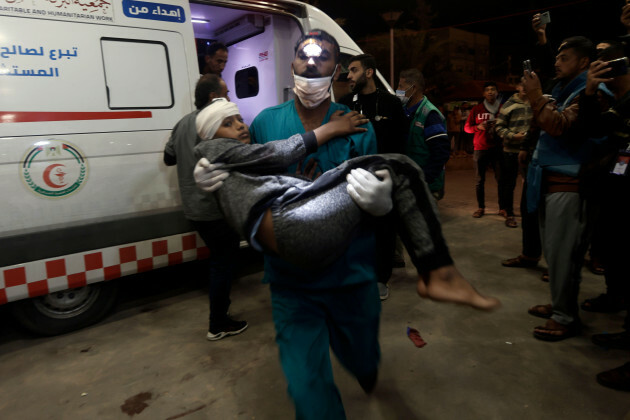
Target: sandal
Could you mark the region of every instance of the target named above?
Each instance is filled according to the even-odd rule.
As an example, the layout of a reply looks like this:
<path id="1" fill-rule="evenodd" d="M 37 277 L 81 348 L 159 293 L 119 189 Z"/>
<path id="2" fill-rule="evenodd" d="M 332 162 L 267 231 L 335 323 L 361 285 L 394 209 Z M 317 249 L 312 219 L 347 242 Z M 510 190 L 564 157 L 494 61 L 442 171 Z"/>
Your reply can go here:
<path id="1" fill-rule="evenodd" d="M 480 218 L 484 215 L 485 211 L 485 209 L 483 208 L 479 208 L 473 213 L 472 217 L 475 218 Z"/>
<path id="2" fill-rule="evenodd" d="M 561 324 L 551 319 L 549 319 L 544 326 L 540 326 L 536 327 L 533 334 L 535 338 L 544 341 L 554 342 L 559 341 L 576 336 L 580 333 L 580 324 L 576 322 L 566 325 Z"/>
<path id="3" fill-rule="evenodd" d="M 538 265 L 539 259 L 535 259 L 527 257 L 523 255 L 519 255 L 518 257 L 513 258 L 502 261 L 502 265 L 506 267 L 534 267 Z"/>
<path id="4" fill-rule="evenodd" d="M 518 224 L 514 216 L 510 216 L 506 218 L 505 224 L 507 227 L 514 228 L 518 227 Z"/>
<path id="5" fill-rule="evenodd" d="M 553 313 L 553 309 L 551 304 L 547 304 L 545 305 L 536 305 L 528 309 L 528 313 L 531 315 L 541 318 L 549 319 L 552 315 Z"/>
<path id="6" fill-rule="evenodd" d="M 541 277 L 541 281 L 545 282 L 549 282 L 550 280 L 550 276 L 548 272 L 544 272 Z"/>
<path id="7" fill-rule="evenodd" d="M 604 275 L 605 273 L 605 269 L 600 262 L 598 258 L 595 258 L 591 257 L 591 260 L 586 264 L 589 269 L 593 274 L 600 275 Z"/>
<path id="8" fill-rule="evenodd" d="M 506 210 L 501 209 L 497 214 L 500 216 L 501 216 L 507 219 L 508 218 L 508 214 Z"/>

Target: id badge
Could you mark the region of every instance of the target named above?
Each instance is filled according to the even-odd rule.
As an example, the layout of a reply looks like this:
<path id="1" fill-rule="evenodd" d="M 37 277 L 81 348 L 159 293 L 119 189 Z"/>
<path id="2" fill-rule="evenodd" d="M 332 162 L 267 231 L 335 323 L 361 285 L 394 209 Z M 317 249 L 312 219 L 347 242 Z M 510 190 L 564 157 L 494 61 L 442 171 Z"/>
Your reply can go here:
<path id="1" fill-rule="evenodd" d="M 625 176 L 630 176 L 630 172 L 628 169 L 630 162 L 630 152 L 626 150 L 620 150 L 617 154 L 614 165 L 610 173 L 614 175 Z"/>

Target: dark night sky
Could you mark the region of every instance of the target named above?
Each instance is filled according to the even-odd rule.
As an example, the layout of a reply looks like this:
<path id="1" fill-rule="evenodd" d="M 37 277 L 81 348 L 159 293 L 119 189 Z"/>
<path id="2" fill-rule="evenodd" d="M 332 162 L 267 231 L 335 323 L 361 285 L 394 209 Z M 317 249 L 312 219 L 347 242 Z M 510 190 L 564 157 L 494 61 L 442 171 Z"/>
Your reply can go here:
<path id="1" fill-rule="evenodd" d="M 518 28 L 522 28 L 529 33 L 531 16 L 537 11 L 550 10 L 553 23 L 547 28 L 552 36 L 564 37 L 574 35 L 582 35 L 594 38 L 609 37 L 623 31 L 623 27 L 619 22 L 620 9 L 626 0 L 524 0 L 517 2 L 506 0 L 423 0 L 430 7 L 434 16 L 431 23 L 432 27 L 454 26 L 467 30 L 484 33 L 493 36 L 513 32 Z M 367 34 L 388 31 L 379 14 L 381 11 L 398 9 L 407 12 L 399 19 L 399 24 L 410 27 L 414 26 L 410 12 L 416 4 L 416 0 L 317 0 L 318 7 L 334 18 L 341 17 L 349 20 L 344 28 L 352 37 L 359 37 Z"/>
<path id="2" fill-rule="evenodd" d="M 551 22 L 546 29 L 551 42 L 556 45 L 565 37 L 576 35 L 586 36 L 595 41 L 612 38 L 623 34 L 625 29 L 619 21 L 620 11 L 626 0 L 524 0 L 517 2 L 506 0 L 423 0 L 431 9 L 433 16 L 429 23 L 431 28 L 451 26 L 470 31 L 489 35 L 491 44 L 491 60 L 504 61 L 508 55 L 512 55 L 515 63 L 528 56 L 535 41 L 535 37 L 531 28 L 531 16 L 537 12 L 549 10 L 551 15 Z M 397 27 L 406 27 L 412 29 L 427 29 L 426 24 L 419 27 L 410 12 L 415 8 L 416 0 L 318 0 L 315 5 L 334 18 L 347 18 L 343 28 L 355 39 L 385 32 L 389 29 L 380 16 L 383 11 L 396 9 L 406 11 L 399 20 Z"/>

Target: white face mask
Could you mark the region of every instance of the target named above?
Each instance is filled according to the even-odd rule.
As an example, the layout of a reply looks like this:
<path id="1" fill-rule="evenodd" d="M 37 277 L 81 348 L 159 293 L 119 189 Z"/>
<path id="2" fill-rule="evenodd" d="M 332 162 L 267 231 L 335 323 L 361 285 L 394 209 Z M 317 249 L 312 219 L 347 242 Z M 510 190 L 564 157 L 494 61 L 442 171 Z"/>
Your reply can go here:
<path id="1" fill-rule="evenodd" d="M 408 102 L 410 98 L 405 95 L 405 91 L 403 90 L 396 90 L 396 96 L 401 102 L 404 107 Z"/>
<path id="2" fill-rule="evenodd" d="M 317 107 L 325 100 L 330 97 L 330 88 L 332 84 L 332 76 L 317 78 L 307 78 L 293 74 L 295 86 L 293 90 L 295 94 L 299 99 L 303 106 L 308 109 L 312 109 Z"/>
<path id="3" fill-rule="evenodd" d="M 407 105 L 411 95 L 409 97 L 405 95 L 407 91 L 414 87 L 413 85 L 406 90 L 396 90 L 396 97 L 401 101 L 403 106 Z"/>

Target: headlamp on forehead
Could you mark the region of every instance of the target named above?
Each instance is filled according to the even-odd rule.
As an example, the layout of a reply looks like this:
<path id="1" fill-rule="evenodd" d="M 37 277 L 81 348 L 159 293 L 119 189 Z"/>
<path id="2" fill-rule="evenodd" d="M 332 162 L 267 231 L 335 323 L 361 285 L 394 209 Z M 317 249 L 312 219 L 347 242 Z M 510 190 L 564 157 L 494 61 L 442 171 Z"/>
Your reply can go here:
<path id="1" fill-rule="evenodd" d="M 338 58 L 340 53 L 338 44 L 335 38 L 324 30 L 315 29 L 301 36 L 296 42 L 294 50 L 296 55 L 298 52 L 302 53 L 310 59 L 321 57 L 324 51 L 320 42 L 325 41 L 331 44 L 333 48 L 330 52 L 335 57 L 335 61 Z"/>
<path id="2" fill-rule="evenodd" d="M 305 55 L 306 57 L 311 58 L 317 58 L 321 56 L 322 52 L 323 51 L 321 46 L 317 44 L 315 40 L 311 39 L 302 47 L 302 51 Z"/>

